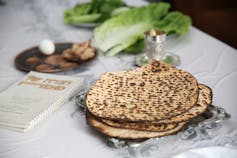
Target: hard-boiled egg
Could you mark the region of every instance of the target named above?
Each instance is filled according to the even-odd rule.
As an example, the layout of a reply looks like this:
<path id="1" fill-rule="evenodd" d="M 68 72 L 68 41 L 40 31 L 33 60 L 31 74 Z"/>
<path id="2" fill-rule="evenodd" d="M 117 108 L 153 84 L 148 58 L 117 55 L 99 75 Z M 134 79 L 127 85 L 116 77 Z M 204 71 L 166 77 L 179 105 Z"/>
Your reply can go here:
<path id="1" fill-rule="evenodd" d="M 51 40 L 45 39 L 46 40 L 42 40 L 39 45 L 40 46 L 38 46 L 40 51 L 44 54 L 46 55 L 50 55 L 54 53 L 55 49 L 55 45 L 54 44 Z"/>

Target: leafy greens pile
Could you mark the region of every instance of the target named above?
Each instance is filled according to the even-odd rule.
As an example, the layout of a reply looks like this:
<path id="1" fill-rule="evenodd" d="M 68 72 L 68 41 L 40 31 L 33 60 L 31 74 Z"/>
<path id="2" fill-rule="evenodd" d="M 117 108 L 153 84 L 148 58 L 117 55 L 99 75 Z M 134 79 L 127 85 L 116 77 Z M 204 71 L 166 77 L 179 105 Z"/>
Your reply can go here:
<path id="1" fill-rule="evenodd" d="M 64 12 L 64 22 L 67 24 L 73 24 L 94 23 L 99 23 L 103 22 L 107 19 L 111 17 L 115 14 L 117 14 L 120 12 L 124 11 L 128 8 L 126 4 L 123 1 L 119 0 L 93 0 L 90 2 L 78 4 L 72 8 L 68 9 Z"/>
<path id="2" fill-rule="evenodd" d="M 115 16 L 107 20 L 102 24 L 94 30 L 94 46 L 101 51 L 105 53 L 105 55 L 112 56 L 117 54 L 122 51 L 131 52 L 129 53 L 141 51 L 144 47 L 144 32 L 151 29 L 159 29 L 165 31 L 168 35 L 174 33 L 181 35 L 185 34 L 189 29 L 190 24 L 191 26 L 191 21 L 190 17 L 176 11 L 172 12 L 168 12 L 170 7 L 168 3 L 161 2 L 159 3 L 152 3 L 146 6 L 135 8 L 130 9 Z"/>

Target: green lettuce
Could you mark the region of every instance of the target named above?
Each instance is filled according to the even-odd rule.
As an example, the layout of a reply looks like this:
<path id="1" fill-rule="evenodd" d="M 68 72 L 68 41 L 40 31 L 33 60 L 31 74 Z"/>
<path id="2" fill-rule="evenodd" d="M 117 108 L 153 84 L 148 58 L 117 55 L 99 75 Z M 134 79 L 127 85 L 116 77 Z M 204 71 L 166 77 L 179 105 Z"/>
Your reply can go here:
<path id="1" fill-rule="evenodd" d="M 168 12 L 170 5 L 167 3 L 161 2 L 159 3 L 153 3 L 149 5 L 131 9 L 112 18 L 106 21 L 101 25 L 94 30 L 94 37 L 95 41 L 94 44 L 96 48 L 105 53 L 105 55 L 111 56 L 115 55 L 120 52 L 123 51 L 131 53 L 138 52 L 142 51 L 145 45 L 144 42 L 144 32 L 153 29 L 159 29 L 165 31 L 168 35 L 174 33 L 181 35 L 185 34 L 189 29 L 190 24 L 191 26 L 191 21 L 190 17 L 183 14 L 179 12 Z"/>
<path id="2" fill-rule="evenodd" d="M 86 3 L 80 4 L 75 5 L 73 8 L 68 9 L 64 12 L 64 16 L 67 17 L 69 17 L 75 15 L 84 15 L 89 13 L 92 8 L 92 3 L 90 2 Z"/>
<path id="3" fill-rule="evenodd" d="M 168 14 L 162 19 L 158 22 L 157 23 L 154 27 L 157 29 L 163 30 L 166 34 L 170 35 L 169 34 L 175 33 L 179 35 L 182 35 L 189 31 L 189 27 L 192 23 L 192 21 L 190 17 L 181 13 L 182 12 L 175 11 L 173 12 L 171 12 Z"/>
<path id="4" fill-rule="evenodd" d="M 124 52 L 129 53 L 135 53 L 142 52 L 144 50 L 145 44 L 144 38 L 142 38 L 138 40 L 137 39 L 136 43 L 135 43 L 127 48 L 123 50 Z"/>
<path id="5" fill-rule="evenodd" d="M 95 47 L 99 49 L 100 51 L 105 52 L 106 55 L 111 56 L 115 55 L 125 49 L 134 44 L 139 40 L 143 38 L 143 33 L 148 30 L 154 28 L 157 21 L 167 14 L 170 7 L 169 3 L 165 3 L 152 3 L 149 5 L 131 9 L 112 18 L 104 22 L 101 26 L 97 27 L 94 31 L 94 38 L 95 42 L 94 43 Z"/>
<path id="6" fill-rule="evenodd" d="M 111 17 L 112 13 L 115 9 L 121 8 L 126 6 L 126 5 L 123 1 L 119 0 L 92 0 L 92 13 L 100 13 L 101 15 L 101 16 L 99 20 L 101 22 L 105 21 L 106 20 Z"/>
<path id="7" fill-rule="evenodd" d="M 128 8 L 124 2 L 120 0 L 92 0 L 91 2 L 85 3 L 80 3 L 76 5 L 72 8 L 67 9 L 64 13 L 64 22 L 67 24 L 73 24 L 92 23 L 100 23 L 104 21 L 114 15 L 126 10 L 124 7 Z M 118 9 L 117 11 L 115 12 L 116 9 Z M 120 8 L 122 9 L 119 10 L 119 8 Z"/>

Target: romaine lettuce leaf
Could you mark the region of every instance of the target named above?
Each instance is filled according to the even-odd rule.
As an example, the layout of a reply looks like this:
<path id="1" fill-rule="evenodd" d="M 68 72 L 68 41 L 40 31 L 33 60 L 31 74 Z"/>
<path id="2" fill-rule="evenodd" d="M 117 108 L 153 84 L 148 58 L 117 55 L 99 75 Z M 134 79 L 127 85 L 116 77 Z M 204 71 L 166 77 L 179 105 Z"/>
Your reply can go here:
<path id="1" fill-rule="evenodd" d="M 73 24 L 92 23 L 96 22 L 100 23 L 111 17 L 115 15 L 113 11 L 114 11 L 119 8 L 121 8 L 121 10 L 117 10 L 117 14 L 123 11 L 124 8 L 128 9 L 130 8 L 125 6 L 127 6 L 123 1 L 119 0 L 92 0 L 91 2 L 85 3 L 80 3 L 76 5 L 72 8 L 65 10 L 64 15 L 64 22 L 67 24 Z"/>
<path id="2" fill-rule="evenodd" d="M 189 30 L 189 26 L 190 26 L 192 22 L 190 17 L 181 13 L 176 11 L 168 13 L 169 5 L 168 3 L 163 3 L 154 3 L 147 6 L 143 6 L 138 8 L 134 8 L 120 14 L 119 15 L 108 20 L 94 30 L 94 37 L 95 41 L 94 44 L 96 48 L 103 52 L 107 55 L 112 56 L 122 51 L 126 51 L 130 53 L 137 52 L 141 52 L 144 48 L 145 44 L 144 43 L 144 32 L 151 29 L 159 29 L 166 32 L 168 35 L 174 33 L 181 35 L 185 34 Z"/>
<path id="3" fill-rule="evenodd" d="M 169 13 L 163 18 L 155 24 L 154 29 L 159 29 L 164 31 L 168 35 L 174 33 L 181 35 L 185 34 L 189 29 L 190 24 L 191 26 L 192 21 L 190 17 L 183 14 L 179 12 L 175 11 L 176 12 L 171 12 Z M 133 53 L 142 52 L 144 49 L 145 45 L 144 38 L 142 38 L 139 40 L 134 44 L 122 51 L 124 51 L 128 53 Z"/>
<path id="4" fill-rule="evenodd" d="M 124 50 L 122 50 L 126 53 L 138 53 L 143 51 L 145 46 L 144 36 L 143 38 L 142 36 L 142 38 L 136 41 L 136 43 L 133 43 L 135 44 L 129 46 L 129 47 Z"/>
<path id="5" fill-rule="evenodd" d="M 156 23 L 159 19 L 167 14 L 170 7 L 168 3 L 159 2 L 161 3 L 152 3 L 149 5 L 131 9 L 116 16 L 104 22 L 101 26 L 97 27 L 94 31 L 94 46 L 97 47 L 100 51 L 104 52 L 108 55 L 114 55 L 127 48 L 135 43 L 144 36 L 143 33 L 148 30 L 153 28 Z"/>
<path id="6" fill-rule="evenodd" d="M 172 33 L 176 33 L 180 35 L 182 35 L 189 31 L 189 27 L 192 23 L 192 21 L 190 17 L 181 13 L 181 12 L 176 11 L 168 13 L 160 22 L 159 20 L 155 26 L 155 28 L 162 30 L 168 34 L 168 35 Z"/>
<path id="7" fill-rule="evenodd" d="M 64 16 L 67 17 L 76 15 L 80 16 L 78 15 L 84 15 L 89 13 L 92 7 L 92 5 L 89 1 L 88 3 L 84 3 L 75 5 L 73 8 L 70 8 L 64 11 Z"/>
<path id="8" fill-rule="evenodd" d="M 121 0 L 92 0 L 92 11 L 90 12 L 95 13 L 100 13 L 101 15 L 100 19 L 98 20 L 101 22 L 105 21 L 106 19 L 110 18 L 113 11 L 118 8 L 128 6 Z"/>
<path id="9" fill-rule="evenodd" d="M 102 14 L 93 13 L 95 14 L 89 14 L 77 16 L 71 16 L 67 18 L 64 19 L 64 22 L 67 24 L 77 24 L 88 23 L 96 21 L 99 19 L 100 19 L 101 15 Z"/>

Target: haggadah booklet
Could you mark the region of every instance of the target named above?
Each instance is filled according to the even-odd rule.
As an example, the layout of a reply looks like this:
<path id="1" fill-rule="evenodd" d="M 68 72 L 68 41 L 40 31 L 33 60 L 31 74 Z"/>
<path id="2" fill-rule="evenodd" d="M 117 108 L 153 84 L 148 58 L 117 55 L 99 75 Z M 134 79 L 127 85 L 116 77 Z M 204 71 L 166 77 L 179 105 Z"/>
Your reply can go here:
<path id="1" fill-rule="evenodd" d="M 4 91 L 0 93 L 0 126 L 10 129 L 22 132 L 26 132 L 48 116 L 70 99 L 74 95 L 79 91 L 82 85 L 82 79 L 77 77 L 73 77 L 57 75 L 45 74 L 47 73 L 30 72 L 21 80 L 17 82 Z"/>

